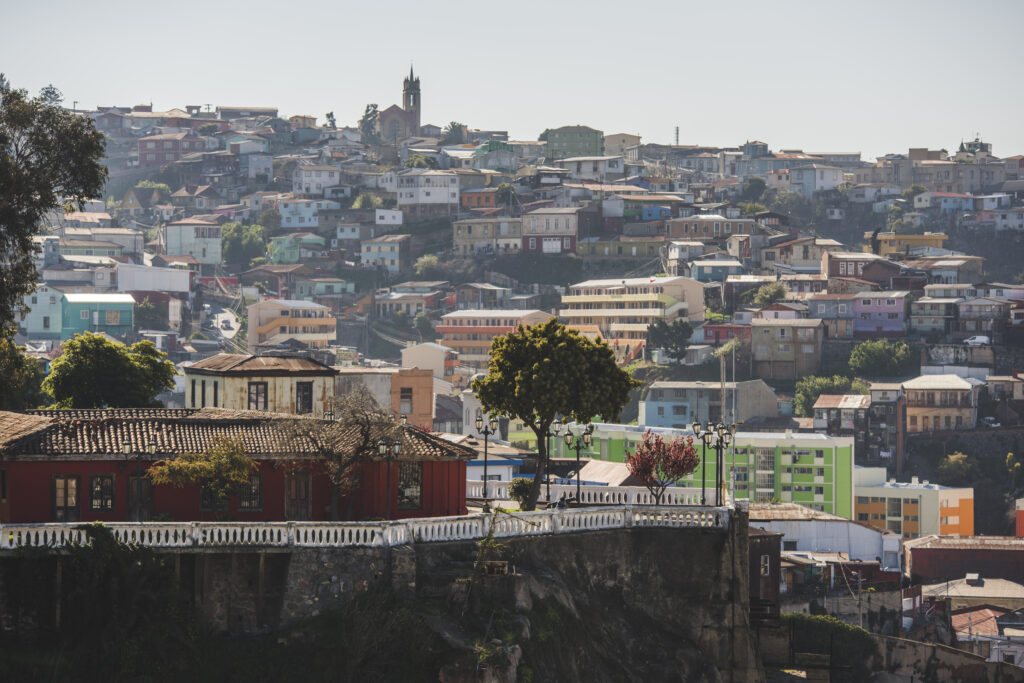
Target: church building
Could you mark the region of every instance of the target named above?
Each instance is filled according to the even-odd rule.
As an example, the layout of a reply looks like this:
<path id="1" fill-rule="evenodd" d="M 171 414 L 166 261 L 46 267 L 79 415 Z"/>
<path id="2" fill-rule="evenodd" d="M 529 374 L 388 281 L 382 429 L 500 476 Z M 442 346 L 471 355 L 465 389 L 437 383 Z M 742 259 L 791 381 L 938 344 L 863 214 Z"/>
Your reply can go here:
<path id="1" fill-rule="evenodd" d="M 403 106 L 393 105 L 379 113 L 379 127 L 383 140 L 393 142 L 403 138 L 420 135 L 421 105 L 420 83 L 419 78 L 414 76 L 412 66 L 410 72 L 403 85 Z"/>

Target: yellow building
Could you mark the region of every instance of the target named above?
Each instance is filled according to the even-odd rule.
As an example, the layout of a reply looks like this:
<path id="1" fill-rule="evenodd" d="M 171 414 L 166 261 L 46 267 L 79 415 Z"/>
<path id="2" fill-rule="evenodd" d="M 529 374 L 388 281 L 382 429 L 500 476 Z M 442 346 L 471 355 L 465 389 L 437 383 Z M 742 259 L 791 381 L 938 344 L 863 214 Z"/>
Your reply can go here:
<path id="1" fill-rule="evenodd" d="M 948 534 L 970 536 L 974 535 L 974 520 L 973 487 L 956 488 L 920 481 L 914 476 L 909 483 L 886 479 L 886 467 L 857 467 L 854 474 L 855 506 L 856 520 L 900 534 L 906 539 L 936 534 Z"/>
<path id="2" fill-rule="evenodd" d="M 976 423 L 979 388 L 984 382 L 970 378 L 966 379 L 950 374 L 921 375 L 902 384 L 907 399 L 906 408 L 907 423 L 906 428 L 908 433 L 935 431 L 966 430 L 973 429 Z"/>
<path id="3" fill-rule="evenodd" d="M 930 247 L 942 248 L 944 243 L 948 236 L 943 233 L 926 232 L 922 234 L 900 234 L 893 232 L 880 232 L 875 238 L 877 242 L 877 254 L 884 257 L 908 255 L 911 248 Z M 872 253 L 872 233 L 867 231 L 864 235 L 866 243 L 864 252 Z"/>
<path id="4" fill-rule="evenodd" d="M 569 294 L 562 297 L 562 307 L 558 314 L 569 326 L 584 332 L 589 332 L 596 328 L 602 338 L 622 355 L 634 350 L 637 346 L 646 344 L 647 328 L 659 319 L 669 323 L 681 318 L 694 323 L 704 321 L 704 289 L 701 283 L 690 278 L 678 276 L 621 279 L 591 280 L 572 285 Z"/>

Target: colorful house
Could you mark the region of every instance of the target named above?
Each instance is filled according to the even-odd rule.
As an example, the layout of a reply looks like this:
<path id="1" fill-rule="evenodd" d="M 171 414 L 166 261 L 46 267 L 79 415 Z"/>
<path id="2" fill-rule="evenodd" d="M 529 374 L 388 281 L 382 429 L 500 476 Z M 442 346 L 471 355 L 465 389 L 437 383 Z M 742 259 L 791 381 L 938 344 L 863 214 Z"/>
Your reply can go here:
<path id="1" fill-rule="evenodd" d="M 67 340 L 77 334 L 85 332 L 105 333 L 113 337 L 122 337 L 133 329 L 135 300 L 129 293 L 65 293 L 61 315 L 61 340 Z"/>
<path id="2" fill-rule="evenodd" d="M 5 499 L 0 505 L 0 522 L 11 523 L 147 520 L 160 516 L 180 521 L 211 521 L 221 513 L 241 521 L 330 520 L 332 507 L 342 517 L 351 509 L 353 519 L 427 517 L 465 514 L 466 462 L 477 455 L 473 449 L 447 442 L 413 426 L 401 427 L 399 453 L 388 459 L 376 455 L 376 441 L 384 434 L 361 438 L 356 427 L 337 434 L 343 448 L 366 450 L 366 441 L 375 445 L 356 462 L 358 485 L 349 498 L 333 496 L 326 463 L 318 454 L 312 442 L 291 436 L 281 425 L 281 416 L 210 408 L 202 410 L 137 409 L 33 411 L 29 413 L 0 412 L 0 470 L 7 485 Z M 228 499 L 226 509 L 216 510 L 212 498 L 197 485 L 176 487 L 153 484 L 144 474 L 154 462 L 190 452 L 203 452 L 226 438 L 240 440 L 257 467 L 246 484 Z M 323 422 L 317 418 L 286 417 L 310 421 L 311 431 Z"/>
<path id="3" fill-rule="evenodd" d="M 691 263 L 690 268 L 690 276 L 694 279 L 700 282 L 720 282 L 724 283 L 727 277 L 731 275 L 738 275 L 744 272 L 743 266 L 739 261 L 731 260 L 699 260 Z"/>
<path id="4" fill-rule="evenodd" d="M 860 338 L 895 337 L 904 337 L 908 330 L 910 293 L 905 291 L 890 291 L 886 292 L 864 292 L 852 299 L 853 311 L 853 326 L 854 336 Z"/>
<path id="5" fill-rule="evenodd" d="M 271 237 L 271 247 L 267 250 L 271 262 L 278 264 L 292 264 L 297 263 L 306 258 L 313 258 L 319 256 L 325 251 L 326 245 L 325 239 L 313 233 L 305 232 L 298 232 Z"/>
<path id="6" fill-rule="evenodd" d="M 964 536 L 974 536 L 974 490 L 969 487 L 958 488 L 939 485 L 913 477 L 910 482 L 888 481 L 886 467 L 859 467 L 855 469 L 856 520 L 900 534 L 905 538 L 917 538 L 934 534 L 950 534 Z"/>

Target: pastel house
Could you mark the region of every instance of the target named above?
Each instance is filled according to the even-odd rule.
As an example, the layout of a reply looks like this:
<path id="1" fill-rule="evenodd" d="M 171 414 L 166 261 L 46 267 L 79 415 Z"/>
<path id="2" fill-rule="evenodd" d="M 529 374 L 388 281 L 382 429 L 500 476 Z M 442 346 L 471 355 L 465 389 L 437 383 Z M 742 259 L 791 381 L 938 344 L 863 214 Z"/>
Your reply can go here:
<path id="1" fill-rule="evenodd" d="M 865 291 L 853 298 L 853 326 L 854 336 L 860 338 L 871 338 L 885 336 L 902 337 L 908 332 L 910 293 L 906 291 L 870 292 Z"/>
<path id="2" fill-rule="evenodd" d="M 65 293 L 62 311 L 61 339 L 66 340 L 81 332 L 105 333 L 113 337 L 122 337 L 132 330 L 135 301 L 131 294 L 125 293 Z"/>

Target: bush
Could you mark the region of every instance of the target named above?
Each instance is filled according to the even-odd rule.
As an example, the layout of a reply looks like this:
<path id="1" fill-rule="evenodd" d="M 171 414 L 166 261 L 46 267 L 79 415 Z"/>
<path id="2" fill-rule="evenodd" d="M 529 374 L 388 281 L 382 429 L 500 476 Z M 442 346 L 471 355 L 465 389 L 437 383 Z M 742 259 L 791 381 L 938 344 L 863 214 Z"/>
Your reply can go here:
<path id="1" fill-rule="evenodd" d="M 531 484 L 530 480 L 523 478 L 515 478 L 509 483 L 508 490 L 509 497 L 519 503 L 521 509 L 529 493 Z"/>
<path id="2" fill-rule="evenodd" d="M 831 616 L 794 613 L 784 613 L 782 617 L 783 624 L 789 630 L 792 651 L 807 653 L 828 654 L 831 658 L 832 681 L 864 681 L 870 678 L 872 661 L 877 654 L 877 646 L 871 635 L 865 629 L 847 624 Z"/>

